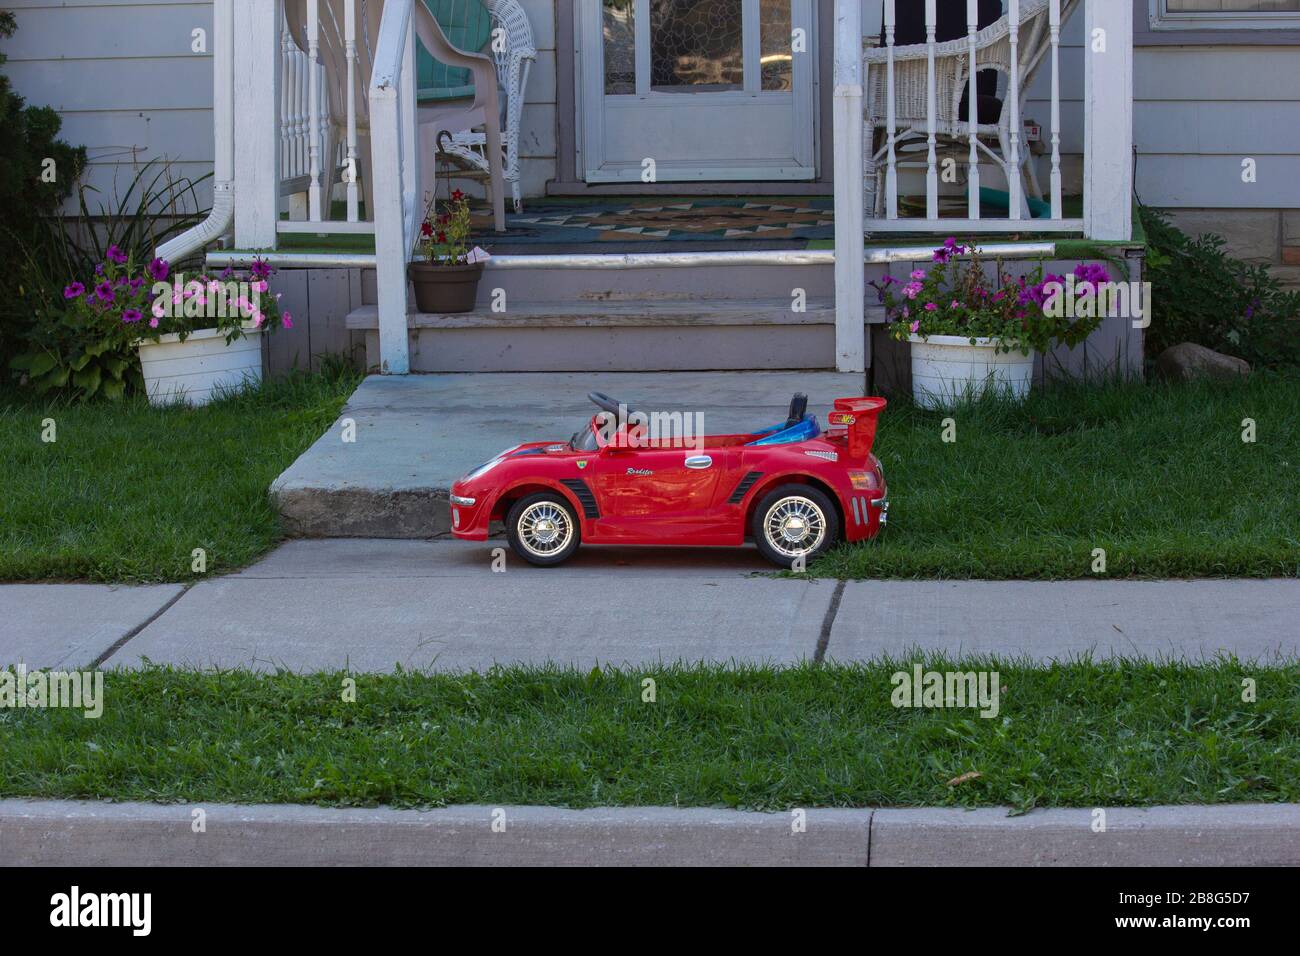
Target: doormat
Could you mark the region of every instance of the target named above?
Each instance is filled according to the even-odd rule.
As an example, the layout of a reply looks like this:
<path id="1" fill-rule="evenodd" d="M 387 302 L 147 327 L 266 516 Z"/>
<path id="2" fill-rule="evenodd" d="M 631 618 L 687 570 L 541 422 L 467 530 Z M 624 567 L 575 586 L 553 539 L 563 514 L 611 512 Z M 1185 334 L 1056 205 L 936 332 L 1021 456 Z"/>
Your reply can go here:
<path id="1" fill-rule="evenodd" d="M 833 239 L 833 198 L 826 197 L 774 200 L 760 197 L 737 197 L 672 200 L 617 200 L 606 202 L 565 203 L 527 202 L 523 214 L 507 213 L 507 234 L 492 233 L 490 211 L 478 210 L 472 215 L 476 238 L 490 242 L 564 244 L 762 240 L 808 240 Z"/>

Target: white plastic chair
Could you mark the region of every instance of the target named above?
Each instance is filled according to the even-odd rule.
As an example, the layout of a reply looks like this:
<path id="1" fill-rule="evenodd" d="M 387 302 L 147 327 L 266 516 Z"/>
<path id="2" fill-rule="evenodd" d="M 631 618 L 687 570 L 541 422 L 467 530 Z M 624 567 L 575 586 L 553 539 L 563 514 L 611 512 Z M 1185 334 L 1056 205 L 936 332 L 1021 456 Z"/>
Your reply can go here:
<path id="1" fill-rule="evenodd" d="M 997 122 L 976 122 L 978 147 L 1004 171 L 1010 184 L 1012 174 L 1023 177 L 1021 217 L 1030 217 L 1024 196 L 1043 198 L 1029 148 L 1022 148 L 1021 169 L 1010 171 L 1009 153 L 1011 110 L 1011 53 L 1009 17 L 1005 15 L 976 34 L 976 71 L 994 70 L 1008 79 Z M 887 168 L 881 161 L 888 151 L 888 64 L 891 50 L 884 45 L 865 48 L 864 149 L 865 210 L 869 218 L 884 217 L 883 179 Z M 970 126 L 960 114 L 960 103 L 969 90 L 970 45 L 968 36 L 935 44 L 936 117 L 935 122 L 937 146 L 950 148 L 968 139 Z M 892 47 L 895 100 L 894 108 L 895 150 L 903 140 L 928 137 L 928 45 L 923 43 Z M 1027 96 L 1037 71 L 1050 52 L 1049 0 L 1021 0 L 1019 40 L 1019 115 L 1024 119 Z M 1062 0 L 1061 21 L 1064 25 L 1080 0 Z M 884 144 L 874 149 L 874 131 L 884 130 Z M 999 146 L 996 153 L 981 137 L 996 137 Z M 978 120 L 983 120 L 975 103 L 969 106 Z M 903 163 L 896 156 L 895 169 Z"/>
<path id="2" fill-rule="evenodd" d="M 499 86 L 503 96 L 501 123 L 504 158 L 503 177 L 510 185 L 515 213 L 522 212 L 519 147 L 522 111 L 529 74 L 537 55 L 529 20 L 516 0 L 486 0 L 493 22 L 493 37 L 490 46 L 495 63 Z M 489 169 L 487 158 L 487 138 L 484 133 L 462 132 L 452 136 L 443 152 L 465 167 L 486 173 Z"/>

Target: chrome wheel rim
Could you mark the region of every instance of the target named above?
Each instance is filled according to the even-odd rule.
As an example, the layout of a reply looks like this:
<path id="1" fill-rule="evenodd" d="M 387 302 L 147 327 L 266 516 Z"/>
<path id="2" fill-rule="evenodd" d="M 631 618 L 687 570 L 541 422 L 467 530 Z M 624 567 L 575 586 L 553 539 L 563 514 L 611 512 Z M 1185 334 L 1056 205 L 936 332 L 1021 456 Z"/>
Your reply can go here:
<path id="1" fill-rule="evenodd" d="M 519 541 L 528 552 L 539 557 L 549 557 L 561 552 L 573 537 L 573 524 L 567 512 L 561 507 L 551 502 L 542 501 L 528 506 L 520 515 L 517 525 Z"/>
<path id="2" fill-rule="evenodd" d="M 822 544 L 826 534 L 826 520 L 822 509 L 810 499 L 800 496 L 792 496 L 778 500 L 768 511 L 764 519 L 764 535 L 769 546 L 778 553 L 786 557 L 794 558 L 812 553 Z"/>

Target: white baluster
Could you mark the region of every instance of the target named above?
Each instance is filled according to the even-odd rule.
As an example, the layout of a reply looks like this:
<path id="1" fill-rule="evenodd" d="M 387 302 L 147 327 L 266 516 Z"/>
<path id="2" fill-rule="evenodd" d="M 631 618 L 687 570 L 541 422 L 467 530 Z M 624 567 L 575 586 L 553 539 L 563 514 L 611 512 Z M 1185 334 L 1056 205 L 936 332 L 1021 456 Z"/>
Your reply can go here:
<path id="1" fill-rule="evenodd" d="M 280 50 L 280 65 L 284 80 L 281 91 L 282 146 L 280 160 L 280 174 L 282 180 L 291 178 L 293 169 L 291 149 L 292 100 L 290 79 L 292 67 L 292 59 L 290 55 L 291 41 L 287 26 L 282 30 Z"/>
<path id="2" fill-rule="evenodd" d="M 967 0 L 969 64 L 968 123 L 969 152 L 968 157 L 969 170 L 968 187 L 968 218 L 976 220 L 980 219 L 980 185 L 977 126 L 978 108 L 977 57 L 978 7 L 977 0 Z"/>
<path id="3" fill-rule="evenodd" d="M 1061 162 L 1060 151 L 1060 101 L 1059 48 L 1061 21 L 1060 0 L 1050 0 L 1049 10 L 1051 57 L 1051 115 L 1050 119 L 1051 161 L 1050 187 L 1051 197 L 1051 217 L 1056 220 L 1063 219 Z"/>
<path id="4" fill-rule="evenodd" d="M 286 128 L 289 140 L 286 150 L 289 161 L 289 174 L 290 178 L 300 176 L 304 165 L 302 160 L 304 141 L 302 126 L 304 118 L 301 112 L 301 85 L 302 81 L 301 56 L 290 33 L 286 53 L 288 75 L 285 82 L 287 105 L 285 116 Z"/>
<path id="5" fill-rule="evenodd" d="M 356 41 L 356 0 L 345 0 L 345 51 L 347 66 L 347 142 L 346 146 L 347 204 L 347 219 L 350 223 L 359 221 L 359 198 L 357 176 L 357 130 L 356 107 L 356 79 L 358 56 Z"/>
<path id="6" fill-rule="evenodd" d="M 890 219 L 898 219 L 898 188 L 895 145 L 896 130 L 895 78 L 894 48 L 895 44 L 896 0 L 885 0 L 885 39 L 887 50 L 887 149 L 886 190 L 886 217 Z"/>
<path id="7" fill-rule="evenodd" d="M 1011 107 L 1009 156 L 1004 158 L 1008 160 L 1009 219 L 1021 219 L 1022 185 L 1020 163 L 1020 141 L 1022 126 L 1020 107 L 1019 48 L 1020 17 L 1019 0 L 1008 0 L 1010 55 L 1010 74 L 1008 92 Z"/>
<path id="8" fill-rule="evenodd" d="M 319 46 L 319 0 L 308 0 L 308 44 L 309 100 L 308 104 L 309 124 L 310 179 L 309 188 L 309 217 L 312 222 L 322 221 L 322 189 L 321 185 L 322 151 L 320 120 L 321 104 Z"/>
<path id="9" fill-rule="evenodd" d="M 937 161 L 936 150 L 937 92 L 936 65 L 935 61 L 937 20 L 936 0 L 927 0 L 925 9 L 927 48 L 927 142 L 928 146 L 927 159 L 927 219 L 934 221 L 939 219 Z"/>

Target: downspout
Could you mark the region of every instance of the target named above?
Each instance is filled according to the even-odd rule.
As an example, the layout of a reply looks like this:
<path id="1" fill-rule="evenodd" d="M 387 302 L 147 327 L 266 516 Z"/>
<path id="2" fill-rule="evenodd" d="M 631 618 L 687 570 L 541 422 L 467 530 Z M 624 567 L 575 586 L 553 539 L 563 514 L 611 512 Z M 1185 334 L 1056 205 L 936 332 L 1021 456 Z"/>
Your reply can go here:
<path id="1" fill-rule="evenodd" d="M 233 30 L 234 23 L 233 0 L 214 0 L 212 41 L 214 54 L 213 116 L 215 144 L 213 202 L 209 215 L 202 223 L 171 239 L 156 249 L 155 255 L 170 262 L 179 260 L 226 234 L 232 225 L 235 208 L 234 158 L 235 154 L 233 96 L 234 79 Z"/>

